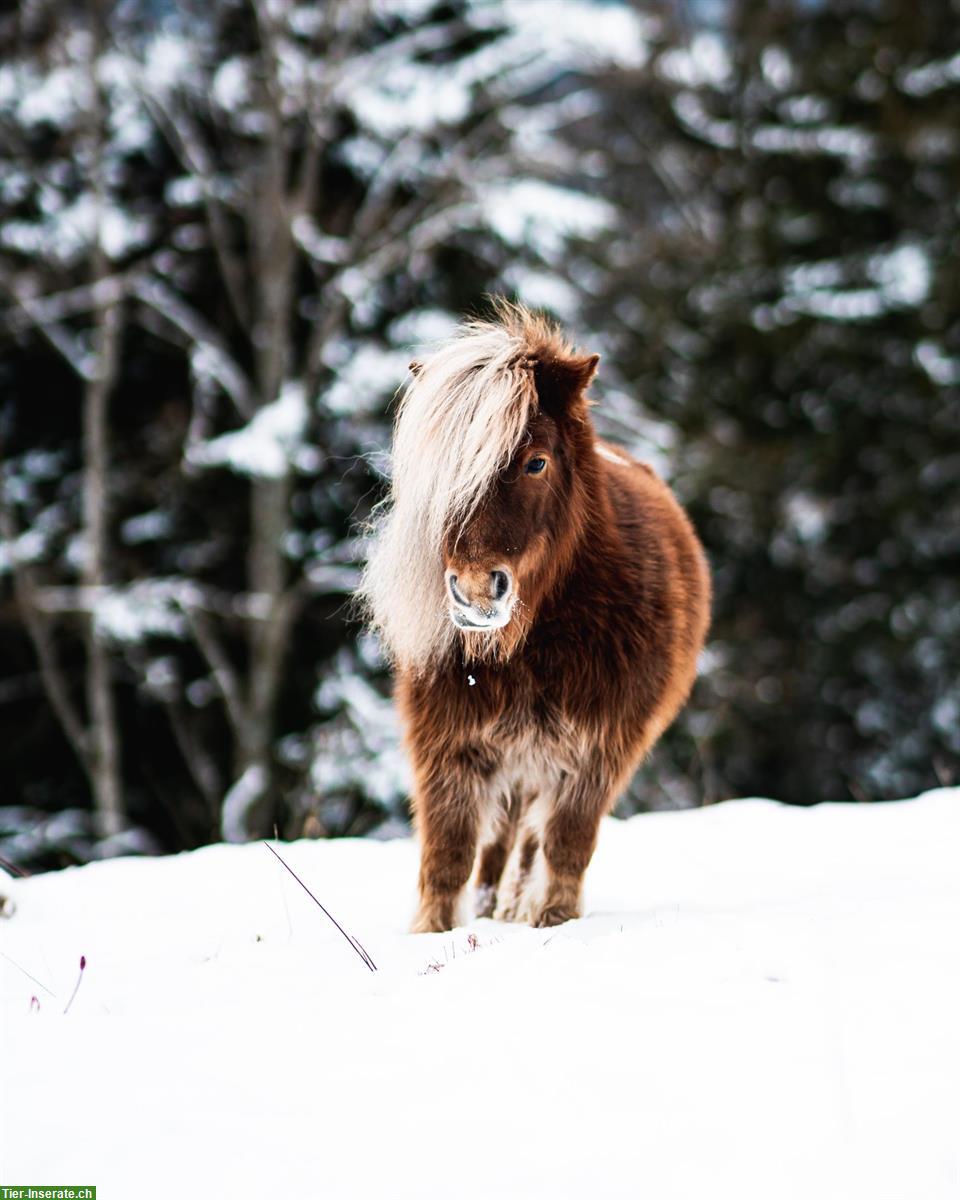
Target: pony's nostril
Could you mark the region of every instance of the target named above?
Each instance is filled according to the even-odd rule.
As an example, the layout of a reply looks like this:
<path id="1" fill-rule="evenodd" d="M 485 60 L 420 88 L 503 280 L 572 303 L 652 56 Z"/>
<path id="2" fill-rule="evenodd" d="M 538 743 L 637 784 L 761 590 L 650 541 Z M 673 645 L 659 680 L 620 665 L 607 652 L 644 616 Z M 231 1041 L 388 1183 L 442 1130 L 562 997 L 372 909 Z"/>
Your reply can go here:
<path id="1" fill-rule="evenodd" d="M 470 607 L 470 603 L 460 592 L 456 585 L 457 576 L 451 572 L 447 578 L 449 589 L 453 598 L 457 603 L 466 607 Z"/>
<path id="2" fill-rule="evenodd" d="M 509 591 L 510 583 L 509 575 L 504 570 L 496 570 L 491 573 L 491 578 L 493 598 L 496 600 L 502 599 Z"/>

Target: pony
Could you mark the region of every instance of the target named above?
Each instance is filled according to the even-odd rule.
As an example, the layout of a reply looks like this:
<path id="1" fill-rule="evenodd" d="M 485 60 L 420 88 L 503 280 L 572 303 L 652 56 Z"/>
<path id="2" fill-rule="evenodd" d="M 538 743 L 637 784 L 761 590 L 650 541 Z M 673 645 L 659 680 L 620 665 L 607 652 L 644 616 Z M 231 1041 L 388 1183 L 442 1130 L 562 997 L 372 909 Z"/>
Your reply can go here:
<path id="1" fill-rule="evenodd" d="M 522 307 L 500 301 L 489 319 L 469 320 L 423 361 L 414 362 L 394 420 L 392 487 L 374 519 L 359 597 L 392 665 L 405 746 L 413 771 L 412 811 L 421 849 L 416 932 L 449 930 L 463 918 L 463 899 L 473 876 L 477 914 L 549 927 L 580 916 L 583 876 L 594 851 L 601 818 L 612 808 L 638 765 L 687 701 L 709 623 L 710 581 L 705 555 L 685 513 L 653 470 L 595 435 L 587 393 L 600 356 L 577 353 L 556 325 Z"/>

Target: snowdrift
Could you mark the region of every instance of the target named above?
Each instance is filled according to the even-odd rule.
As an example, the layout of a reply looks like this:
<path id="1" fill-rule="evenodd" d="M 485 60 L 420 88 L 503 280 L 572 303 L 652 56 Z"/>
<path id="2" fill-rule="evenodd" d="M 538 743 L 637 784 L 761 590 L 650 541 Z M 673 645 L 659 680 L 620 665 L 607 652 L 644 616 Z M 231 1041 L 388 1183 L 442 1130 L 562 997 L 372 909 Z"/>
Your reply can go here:
<path id="1" fill-rule="evenodd" d="M 120 859 L 8 883 L 18 912 L 0 927 L 2 1087 L 0 1091 L 0 1183 L 96 1183 L 100 1200 L 150 1200 L 154 1197 L 455 1198 L 621 1197 L 759 1200 L 955 1200 L 960 1193 L 960 788 L 895 804 L 794 809 L 759 799 L 605 824 L 588 880 L 584 919 L 543 932 L 484 920 L 446 935 L 409 936 L 417 861 L 412 841 L 303 842 L 279 847 L 284 858 L 377 964 L 372 972 L 263 845 L 217 846 L 165 859 Z M 82 954 L 87 967 L 67 1015 Z"/>

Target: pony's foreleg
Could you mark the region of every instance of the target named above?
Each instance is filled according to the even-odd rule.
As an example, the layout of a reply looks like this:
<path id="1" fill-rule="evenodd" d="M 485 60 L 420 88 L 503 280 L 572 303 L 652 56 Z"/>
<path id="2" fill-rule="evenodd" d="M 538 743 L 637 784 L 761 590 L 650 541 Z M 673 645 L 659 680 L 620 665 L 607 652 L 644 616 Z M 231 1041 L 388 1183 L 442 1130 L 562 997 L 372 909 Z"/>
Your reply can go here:
<path id="1" fill-rule="evenodd" d="M 609 805 L 611 792 L 608 774 L 599 767 L 566 778 L 560 788 L 545 827 L 543 846 L 547 875 L 546 886 L 540 906 L 534 913 L 532 923 L 538 927 L 554 926 L 580 916 L 583 878 L 594 851 L 600 822 Z"/>
<path id="2" fill-rule="evenodd" d="M 480 793 L 476 780 L 460 780 L 454 785 L 419 788 L 416 800 L 416 818 L 421 847 L 421 862 L 419 880 L 420 903 L 413 927 L 413 932 L 432 932 L 449 930 L 456 924 L 462 894 L 472 872 L 477 849 L 480 811 Z"/>
<path id="3" fill-rule="evenodd" d="M 498 891 L 504 871 L 515 841 L 520 807 L 520 799 L 515 790 L 506 805 L 494 820 L 494 838 L 482 848 L 480 855 L 477 880 L 476 917 L 492 917 L 497 907 Z"/>

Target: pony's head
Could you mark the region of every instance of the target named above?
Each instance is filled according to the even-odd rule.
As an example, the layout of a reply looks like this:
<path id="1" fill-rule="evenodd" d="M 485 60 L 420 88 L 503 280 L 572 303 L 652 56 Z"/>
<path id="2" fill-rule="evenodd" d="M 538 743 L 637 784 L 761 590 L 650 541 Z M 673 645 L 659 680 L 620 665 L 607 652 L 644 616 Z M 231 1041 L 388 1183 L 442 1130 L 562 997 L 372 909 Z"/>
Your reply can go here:
<path id="1" fill-rule="evenodd" d="M 595 457 L 585 391 L 596 369 L 598 357 L 576 355 L 555 327 L 521 308 L 499 304 L 496 320 L 469 322 L 423 362 L 412 364 L 412 378 L 401 400 L 395 428 L 392 490 L 377 523 L 360 593 L 390 655 L 403 667 L 423 671 L 461 642 L 465 658 L 508 657 L 522 641 L 542 603 L 569 564 L 582 532 L 594 487 Z"/>

